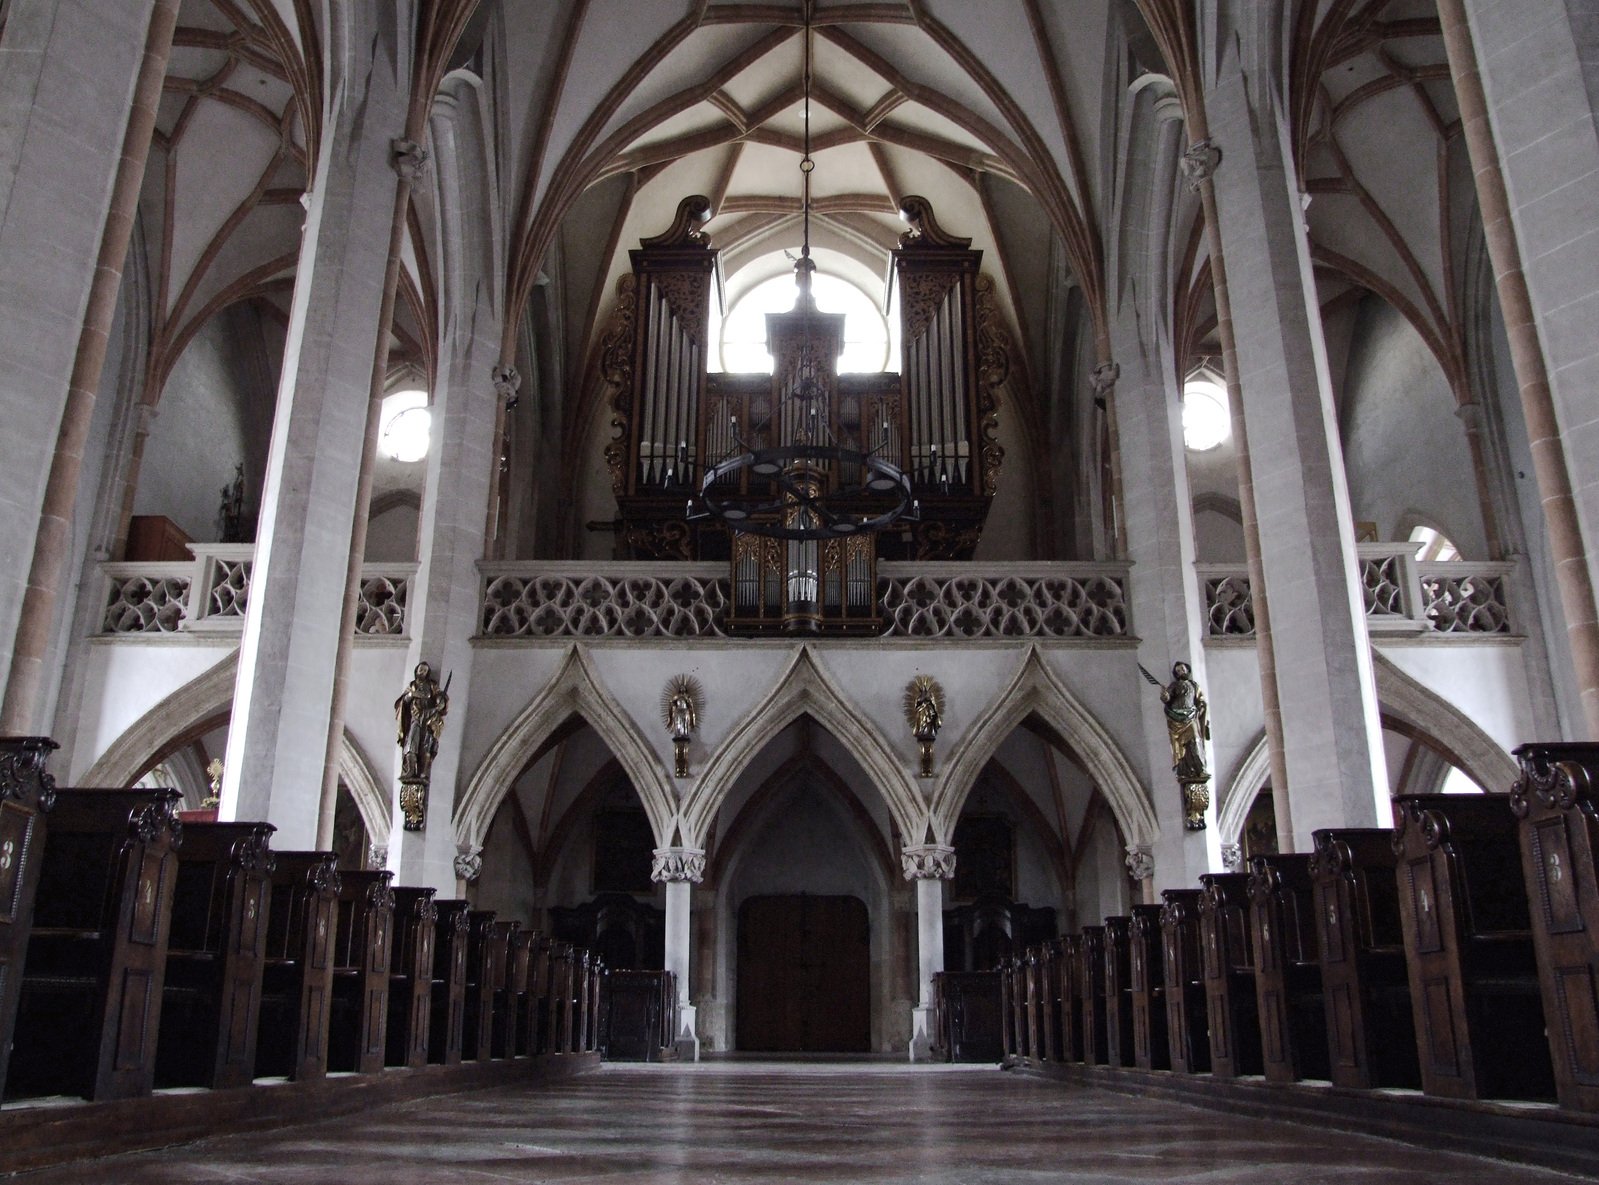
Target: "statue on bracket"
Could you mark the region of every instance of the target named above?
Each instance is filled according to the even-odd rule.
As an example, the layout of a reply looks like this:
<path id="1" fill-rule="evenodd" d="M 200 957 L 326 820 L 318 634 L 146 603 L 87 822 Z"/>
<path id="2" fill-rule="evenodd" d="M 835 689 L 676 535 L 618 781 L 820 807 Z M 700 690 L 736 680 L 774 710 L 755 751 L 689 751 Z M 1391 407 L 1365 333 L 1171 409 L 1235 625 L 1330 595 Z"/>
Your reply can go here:
<path id="1" fill-rule="evenodd" d="M 395 703 L 397 742 L 401 750 L 400 799 L 405 831 L 420 831 L 424 829 L 432 761 L 436 756 L 449 702 L 448 690 L 449 680 L 441 688 L 426 660 L 416 664 L 412 679 Z"/>
<path id="2" fill-rule="evenodd" d="M 661 704 L 662 720 L 673 742 L 675 763 L 674 772 L 677 778 L 689 777 L 688 751 L 690 743 L 698 727 L 704 700 L 702 687 L 693 676 L 680 674 L 669 680 L 662 691 Z"/>
<path id="3" fill-rule="evenodd" d="M 933 746 L 941 727 L 945 701 L 944 691 L 938 681 L 929 675 L 918 674 L 907 684 L 904 701 L 906 718 L 915 739 L 919 742 L 921 757 L 919 776 L 923 778 L 933 778 Z"/>
<path id="4" fill-rule="evenodd" d="M 1187 663 L 1178 660 L 1172 665 L 1172 680 L 1164 685 L 1140 664 L 1139 671 L 1147 681 L 1158 689 L 1167 725 L 1174 771 L 1183 795 L 1185 829 L 1190 830 L 1206 829 L 1205 813 L 1210 803 L 1208 784 L 1210 777 L 1204 746 L 1211 736 L 1207 702 Z"/>

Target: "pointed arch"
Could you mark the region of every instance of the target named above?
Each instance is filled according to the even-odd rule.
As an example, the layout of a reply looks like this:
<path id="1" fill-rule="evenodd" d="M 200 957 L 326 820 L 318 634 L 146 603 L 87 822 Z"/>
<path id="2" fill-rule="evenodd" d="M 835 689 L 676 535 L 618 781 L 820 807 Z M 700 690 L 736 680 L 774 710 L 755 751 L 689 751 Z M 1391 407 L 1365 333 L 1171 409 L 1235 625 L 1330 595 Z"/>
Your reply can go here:
<path id="1" fill-rule="evenodd" d="M 861 712 L 847 702 L 827 674 L 816 663 L 808 646 L 802 646 L 766 696 L 733 728 L 684 800 L 681 817 L 683 843 L 702 847 L 712 819 L 738 777 L 771 739 L 802 715 L 809 715 L 828 730 L 858 763 L 885 800 L 893 820 L 905 837 L 921 837 L 926 827 L 926 808 L 906 769 L 883 738 L 863 721 Z"/>
<path id="2" fill-rule="evenodd" d="M 1036 646 L 1030 646 L 1011 684 L 980 718 L 952 757 L 933 794 L 932 823 L 941 842 L 947 842 L 965 801 L 981 771 L 1007 737 L 1030 716 L 1037 715 L 1066 740 L 1112 809 L 1129 843 L 1154 843 L 1159 827 L 1150 795 L 1109 733 L 1040 659 Z"/>
<path id="3" fill-rule="evenodd" d="M 1220 800 L 1217 813 L 1217 827 L 1223 844 L 1239 842 L 1247 816 L 1257 797 L 1271 777 L 1269 745 L 1263 731 L 1239 763 Z"/>
<path id="4" fill-rule="evenodd" d="M 1377 696 L 1383 713 L 1414 729 L 1482 787 L 1491 792 L 1507 792 L 1518 778 L 1518 768 L 1513 758 L 1471 718 L 1450 702 L 1407 674 L 1373 646 L 1372 654 Z"/>
<path id="5" fill-rule="evenodd" d="M 455 806 L 454 821 L 457 844 L 480 846 L 496 811 L 512 784 L 557 729 L 573 716 L 579 717 L 599 735 L 624 769 L 639 795 L 660 845 L 670 846 L 678 817 L 666 770 L 631 719 L 599 683 L 582 647 L 573 646 L 548 684 L 497 739 L 472 776 Z"/>
<path id="6" fill-rule="evenodd" d="M 109 745 L 77 781 L 89 786 L 128 786 L 164 753 L 227 721 L 232 707 L 239 658 L 235 651 L 152 706 Z M 390 797 L 378 772 L 347 728 L 343 734 L 338 757 L 338 775 L 352 796 L 373 845 L 386 845 L 391 825 Z"/>

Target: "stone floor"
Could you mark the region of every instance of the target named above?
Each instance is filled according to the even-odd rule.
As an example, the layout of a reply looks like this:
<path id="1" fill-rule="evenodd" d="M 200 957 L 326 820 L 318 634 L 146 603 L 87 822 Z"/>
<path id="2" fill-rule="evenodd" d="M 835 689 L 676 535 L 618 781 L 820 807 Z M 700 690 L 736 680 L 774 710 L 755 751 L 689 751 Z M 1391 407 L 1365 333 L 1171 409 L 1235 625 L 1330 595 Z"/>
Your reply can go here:
<path id="1" fill-rule="evenodd" d="M 1286 1124 L 1227 1118 L 1216 1112 L 1005 1074 L 992 1067 L 913 1067 L 908 1065 L 726 1062 L 676 1066 L 611 1066 L 552 1086 L 486 1091 L 381 1108 L 358 1116 L 275 1132 L 222 1137 L 190 1145 L 21 1175 L 18 1183 L 263 1183 L 358 1182 L 391 1185 L 520 1182 L 692 1183 L 696 1185 L 830 1181 L 1024 1185 L 1029 1182 L 1221 1184 L 1247 1180 L 1286 1185 L 1498 1185 L 1572 1182 L 1574 1178 L 1491 1160 L 1418 1151 L 1388 1141 Z"/>

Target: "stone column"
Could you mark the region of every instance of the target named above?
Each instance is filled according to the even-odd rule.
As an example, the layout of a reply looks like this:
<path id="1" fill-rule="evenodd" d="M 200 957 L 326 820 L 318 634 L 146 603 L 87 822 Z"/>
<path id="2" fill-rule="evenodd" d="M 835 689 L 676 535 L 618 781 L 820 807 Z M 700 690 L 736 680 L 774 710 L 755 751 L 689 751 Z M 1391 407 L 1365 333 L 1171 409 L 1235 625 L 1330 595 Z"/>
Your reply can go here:
<path id="1" fill-rule="evenodd" d="M 1599 460 L 1599 347 L 1592 330 L 1599 313 L 1599 238 L 1593 194 L 1599 175 L 1599 139 L 1594 96 L 1599 93 L 1599 64 L 1593 60 L 1594 16 L 1574 13 L 1566 0 L 1439 0 L 1439 14 L 1483 218 L 1484 229 L 1525 416 L 1572 663 L 1588 736 L 1599 735 L 1599 614 L 1594 589 L 1599 580 Z"/>
<path id="2" fill-rule="evenodd" d="M 915 883 L 918 921 L 918 1002 L 912 1011 L 912 1031 L 909 1049 L 910 1061 L 930 1061 L 939 1037 L 935 1030 L 934 976 L 944 970 L 943 921 L 943 883 L 954 876 L 955 850 L 947 845 L 929 844 L 903 848 L 902 867 L 905 878 Z"/>
<path id="3" fill-rule="evenodd" d="M 1127 138 L 1126 199 L 1111 216 L 1118 224 L 1111 238 L 1121 246 L 1108 265 L 1112 301 L 1111 344 L 1116 362 L 1102 364 L 1095 375 L 1095 397 L 1114 399 L 1123 469 L 1140 477 L 1122 485 L 1127 554 L 1135 566 L 1130 588 L 1132 617 L 1139 637 L 1138 662 L 1165 682 L 1175 661 L 1188 663 L 1193 678 L 1207 691 L 1202 604 L 1194 565 L 1196 557 L 1178 374 L 1179 365 L 1171 335 L 1170 230 L 1182 131 L 1180 102 L 1172 95 L 1139 99 L 1152 107 L 1135 111 Z M 1157 689 L 1145 684 L 1130 663 L 1125 677 L 1136 682 L 1143 700 L 1144 763 L 1160 828 L 1152 854 L 1155 881 L 1146 870 L 1139 889 L 1190 887 L 1200 875 L 1220 867 L 1216 828 L 1186 830 L 1182 790 L 1173 773 L 1167 727 Z M 1214 822 L 1216 798 L 1213 779 L 1210 818 Z"/>
<path id="4" fill-rule="evenodd" d="M 665 969 L 674 974 L 677 996 L 677 1045 L 680 1058 L 698 1061 L 699 1043 L 696 1027 L 696 1010 L 691 1001 L 690 987 L 691 947 L 691 903 L 693 886 L 701 882 L 705 866 L 705 853 L 699 849 L 669 847 L 654 850 L 651 877 L 656 883 L 664 883 L 666 892 L 665 945 Z"/>
<path id="5" fill-rule="evenodd" d="M 1271 606 L 1267 621 L 1257 615 L 1268 713 L 1277 710 L 1272 738 L 1280 837 L 1286 849 L 1308 850 L 1315 828 L 1380 825 L 1389 819 L 1386 772 L 1352 517 L 1286 110 L 1280 106 L 1276 79 L 1255 73 L 1255 63 L 1275 60 L 1264 48 L 1228 45 L 1220 74 L 1204 98 L 1211 145 L 1196 145 L 1203 155 L 1192 168 L 1213 186 L 1214 245 L 1224 257 L 1231 339 L 1235 425 L 1247 443 L 1239 483 L 1252 503 L 1258 589 Z"/>
<path id="6" fill-rule="evenodd" d="M 39 724 L 40 661 L 51 636 L 56 586 L 70 549 L 71 500 L 76 491 L 76 462 L 81 455 L 131 227 L 171 30 L 175 4 L 162 4 L 163 21 L 154 21 L 155 0 L 134 0 L 108 5 L 91 0 L 17 0 L 7 8 L 0 50 L 0 276 L 0 387 L 6 434 L 0 452 L 0 554 L 7 558 L 0 576 L 0 667 L 7 679 L 3 732 L 26 731 Z M 13 673 L 13 659 L 24 628 L 28 634 L 22 668 Z M 29 575 L 42 551 L 47 587 Z M 35 601 L 23 615 L 28 584 L 39 586 Z"/>
<path id="7" fill-rule="evenodd" d="M 391 159 L 391 138 L 404 134 L 408 109 L 410 46 L 387 44 L 376 29 L 349 28 L 351 60 L 329 92 L 337 97 L 324 123 L 299 260 L 271 441 L 227 752 L 221 809 L 223 818 L 264 819 L 278 826 L 275 843 L 286 850 L 316 845 L 327 754 L 336 750 L 335 671 L 342 638 L 351 542 L 356 526 L 363 452 L 377 423 L 371 407 L 375 375 L 385 354 L 394 275 L 391 214 L 401 207 L 401 180 Z M 356 27 L 384 19 L 375 12 L 351 18 Z"/>

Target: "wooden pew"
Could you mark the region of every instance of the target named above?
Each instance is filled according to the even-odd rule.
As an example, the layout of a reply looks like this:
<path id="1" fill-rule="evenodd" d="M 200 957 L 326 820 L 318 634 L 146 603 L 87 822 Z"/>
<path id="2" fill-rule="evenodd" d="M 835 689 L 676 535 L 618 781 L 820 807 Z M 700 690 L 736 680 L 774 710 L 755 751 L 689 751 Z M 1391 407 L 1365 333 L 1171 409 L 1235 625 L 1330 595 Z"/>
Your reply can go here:
<path id="1" fill-rule="evenodd" d="M 1427 1093 L 1456 1098 L 1554 1098 L 1554 1077 L 1544 1030 L 1544 1013 L 1515 817 L 1504 795 L 1421 795 L 1396 798 L 1400 897 L 1423 1088 Z"/>
<path id="2" fill-rule="evenodd" d="M 395 901 L 391 870 L 349 871 L 341 873 L 331 1005 L 328 1055 L 330 1070 L 375 1074 L 383 1068 L 386 1052 L 392 963 Z"/>
<path id="3" fill-rule="evenodd" d="M 1079 979 L 1078 997 L 1083 1045 L 1083 1063 L 1091 1065 L 1109 1063 L 1107 1029 L 1105 928 L 1101 926 L 1084 926 L 1080 934 L 1078 967 Z"/>
<path id="4" fill-rule="evenodd" d="M 494 965 L 491 969 L 491 982 L 484 998 L 490 1012 L 490 1036 L 488 1056 L 501 1059 L 514 1056 L 514 1030 L 511 981 L 512 971 L 512 945 L 521 929 L 521 922 L 511 920 L 496 920 L 491 938 L 493 945 L 491 953 Z"/>
<path id="5" fill-rule="evenodd" d="M 270 844 L 275 827 L 262 821 L 185 824 L 175 883 L 156 1065 L 156 1086 L 225 1088 L 249 1085 L 255 1074 L 258 1023 L 271 896 L 271 878 L 275 863 Z"/>
<path id="6" fill-rule="evenodd" d="M 1126 914 L 1106 918 L 1104 922 L 1104 946 L 1105 1004 L 1108 1065 L 1129 1067 L 1134 1064 L 1133 1013 L 1131 995 L 1131 917 Z"/>
<path id="7" fill-rule="evenodd" d="M 605 1019 L 602 1012 L 602 1005 L 604 1000 L 603 986 L 610 973 L 601 956 L 596 953 L 591 953 L 591 957 L 588 998 L 589 1016 L 588 1028 L 589 1038 L 586 1048 L 587 1052 L 597 1052 L 599 1048 L 599 1032 Z"/>
<path id="8" fill-rule="evenodd" d="M 1000 1013 L 1002 1058 L 1009 1060 L 1017 1056 L 1016 1031 L 1016 1014 L 1014 994 L 1014 976 L 1013 959 L 1001 959 L 996 973 L 999 977 L 1000 989 Z"/>
<path id="9" fill-rule="evenodd" d="M 459 899 L 435 901 L 436 914 L 428 1062 L 455 1066 L 462 1061 L 465 1035 L 465 1004 L 468 961 L 468 932 L 470 924 L 470 903 Z"/>
<path id="10" fill-rule="evenodd" d="M 496 943 L 494 933 L 495 911 L 469 910 L 462 1055 L 463 1060 L 487 1060 L 491 1055 L 493 1009 L 492 1005 L 493 981 L 498 965 L 495 953 L 503 952 L 504 942 Z"/>
<path id="11" fill-rule="evenodd" d="M 1320 955 L 1309 854 L 1269 854 L 1252 859 L 1249 885 L 1251 937 L 1254 944 L 1258 1011 L 1261 1028 L 1263 1070 L 1268 1081 L 1282 1083 L 1308 1078 L 1323 1080 L 1328 1077 L 1326 1010 L 1322 984 Z"/>
<path id="12" fill-rule="evenodd" d="M 528 1005 L 536 1053 L 542 1054 L 552 1052 L 551 1015 L 550 1001 L 552 986 L 553 962 L 553 941 L 541 932 L 533 945 L 530 963 L 530 988 Z"/>
<path id="13" fill-rule="evenodd" d="M 560 1054 L 571 1052 L 571 995 L 572 965 L 570 944 L 562 942 L 552 942 L 549 956 L 550 964 L 548 1008 L 549 1053 Z"/>
<path id="14" fill-rule="evenodd" d="M 604 989 L 608 1004 L 602 1029 L 601 1048 L 606 1060 L 652 1062 L 663 1060 L 668 1022 L 664 1016 L 667 991 L 671 989 L 671 972 L 652 970 L 616 970 L 606 977 Z"/>
<path id="15" fill-rule="evenodd" d="M 582 947 L 574 951 L 575 964 L 574 968 L 575 978 L 573 1000 L 575 1018 L 574 1022 L 576 1035 L 575 1050 L 579 1052 L 588 1052 L 591 1033 L 592 1014 L 590 1006 L 592 981 L 594 973 L 594 962 L 590 952 Z"/>
<path id="16" fill-rule="evenodd" d="M 942 1019 L 943 1032 L 940 1039 L 950 1061 L 964 1063 L 1000 1062 L 1007 1055 L 1002 1031 L 1008 1011 L 1004 1002 L 1003 972 L 997 970 L 984 972 L 942 972 L 935 978 Z"/>
<path id="17" fill-rule="evenodd" d="M 390 970 L 386 1065 L 418 1068 L 427 1064 L 432 1006 L 434 955 L 438 916 L 433 888 L 403 887 L 394 888 L 394 930 L 391 944 L 395 952 Z"/>
<path id="18" fill-rule="evenodd" d="M 7 1071 L 37 887 L 45 837 L 47 815 L 55 800 L 55 782 L 46 769 L 49 755 L 59 746 L 47 737 L 0 737 L 0 1097 L 5 1093 Z"/>
<path id="19" fill-rule="evenodd" d="M 517 929 L 509 938 L 506 972 L 506 992 L 508 1008 L 508 1049 L 504 1057 L 522 1057 L 531 1055 L 528 1004 L 532 946 L 537 937 L 536 932 Z"/>
<path id="20" fill-rule="evenodd" d="M 1132 1011 L 1134 1062 L 1140 1068 L 1166 1070 L 1172 1068 L 1168 1044 L 1168 1024 L 1162 935 L 1160 917 L 1164 906 L 1139 904 L 1133 906 L 1130 933 L 1130 995 Z"/>
<path id="21" fill-rule="evenodd" d="M 1036 1063 L 1042 1059 L 1042 1040 L 1041 1023 L 1042 999 L 1039 952 L 1037 947 L 1028 947 L 1022 953 L 1020 959 L 1022 1014 L 1023 1054 L 1027 1059 Z"/>
<path id="22" fill-rule="evenodd" d="M 1058 940 L 1052 940 L 1039 945 L 1040 990 L 1041 1057 L 1045 1060 L 1059 1062 L 1061 1058 L 1059 1025 L 1059 971 Z"/>
<path id="23" fill-rule="evenodd" d="M 1199 913 L 1200 890 L 1164 890 L 1160 917 L 1169 1057 L 1172 1070 L 1178 1073 L 1209 1072 L 1211 1066 L 1206 997 L 1201 961 Z"/>
<path id="24" fill-rule="evenodd" d="M 1311 868 L 1320 950 L 1331 1080 L 1336 1085 L 1354 1088 L 1392 1087 L 1419 1088 L 1421 1083 L 1395 867 L 1397 862 L 1391 829 L 1326 829 L 1315 831 Z"/>
<path id="25" fill-rule="evenodd" d="M 329 851 L 276 852 L 267 928 L 255 1073 L 257 1077 L 283 1076 L 298 1081 L 324 1078 L 328 1067 L 328 1035 L 337 932 L 340 881 L 336 853 Z"/>
<path id="26" fill-rule="evenodd" d="M 174 790 L 63 789 L 57 792 L 42 858 L 25 971 L 20 990 L 7 1089 L 13 1097 L 66 1094 L 100 1100 L 148 1095 L 152 1085 L 181 826 L 176 811 L 182 797 Z"/>
<path id="27" fill-rule="evenodd" d="M 1026 1053 L 1025 969 L 1019 955 L 1005 958 L 1003 965 L 1006 972 L 1006 1007 L 1010 1019 L 1009 1026 L 1010 1040 L 1006 1051 L 1008 1056 L 1023 1058 Z"/>
<path id="28" fill-rule="evenodd" d="M 1206 993 L 1206 1009 L 1212 1074 L 1219 1079 L 1263 1073 L 1252 942 L 1248 913 L 1248 874 L 1241 873 L 1202 874 L 1199 906 L 1201 967 Z"/>
<path id="29" fill-rule="evenodd" d="M 1511 796 L 1511 806 L 1521 821 L 1518 831 L 1525 878 L 1532 891 L 1531 919 L 1558 1098 L 1563 1107 L 1599 1112 L 1599 745 L 1539 744 L 1521 746 L 1514 752 L 1522 770 Z"/>
<path id="30" fill-rule="evenodd" d="M 1070 934 L 1059 939 L 1058 980 L 1060 994 L 1057 1025 L 1061 1038 L 1061 1059 L 1065 1062 L 1079 1062 L 1083 1060 L 1082 1015 L 1079 1004 L 1081 980 L 1080 963 L 1080 935 Z"/>

